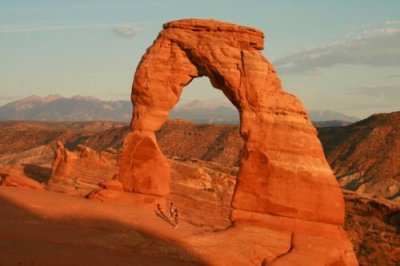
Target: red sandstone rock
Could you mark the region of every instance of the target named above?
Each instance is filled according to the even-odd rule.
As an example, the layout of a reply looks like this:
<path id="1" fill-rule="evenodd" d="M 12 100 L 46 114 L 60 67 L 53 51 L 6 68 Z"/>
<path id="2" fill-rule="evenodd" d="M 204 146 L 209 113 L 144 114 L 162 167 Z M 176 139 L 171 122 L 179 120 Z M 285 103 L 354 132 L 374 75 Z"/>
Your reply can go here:
<path id="1" fill-rule="evenodd" d="M 99 183 L 99 187 L 106 189 L 112 190 L 123 191 L 123 187 L 122 183 L 116 180 L 110 179 L 112 180 L 107 180 L 103 182 Z"/>
<path id="2" fill-rule="evenodd" d="M 245 151 L 241 161 L 241 167 L 233 203 L 234 208 L 245 210 L 336 224 L 343 225 L 344 213 L 344 203 L 340 189 L 324 156 L 320 142 L 301 102 L 294 96 L 283 91 L 279 80 L 272 65 L 263 57 L 259 50 L 263 48 L 263 33 L 259 30 L 211 20 L 186 19 L 167 23 L 155 41 L 143 57 L 136 71 L 132 91 L 132 101 L 135 106 L 132 121 L 133 133 L 127 139 L 121 160 L 120 179 L 126 189 L 137 192 L 164 196 L 168 191 L 169 168 L 164 163 L 161 154 L 153 137 L 154 131 L 158 130 L 166 120 L 169 112 L 178 101 L 183 88 L 195 77 L 207 76 L 215 88 L 220 89 L 239 110 L 241 120 L 240 131 L 245 143 Z M 142 147 L 136 143 L 149 139 Z"/>
<path id="3" fill-rule="evenodd" d="M 149 132 L 135 131 L 127 135 L 124 140 L 124 151 L 121 158 L 120 163 L 119 181 L 124 185 L 124 189 L 128 191 L 136 192 L 153 195 L 164 196 L 169 195 L 169 188 L 170 170 L 157 144 L 155 137 L 154 132 Z"/>
<path id="4" fill-rule="evenodd" d="M 137 193 L 131 193 L 120 190 L 121 184 L 110 175 L 108 180 L 97 185 L 103 176 L 93 175 L 91 179 L 86 179 L 86 186 L 98 187 L 86 196 L 87 198 L 113 204 L 129 206 L 134 212 L 144 207 L 154 212 L 156 205 L 167 206 L 170 201 L 178 208 L 181 215 L 181 225 L 187 228 L 189 224 L 196 227 L 196 231 L 205 229 L 208 233 L 192 234 L 184 245 L 192 249 L 194 253 L 214 265 L 249 265 L 253 263 L 260 265 L 263 260 L 265 265 L 292 265 L 298 262 L 302 265 L 356 265 L 355 257 L 346 234 L 340 225 L 309 221 L 293 218 L 239 210 L 235 210 L 232 214 L 231 202 L 235 186 L 236 178 L 230 174 L 234 170 L 217 164 L 205 163 L 200 161 L 175 158 L 168 161 L 172 168 L 171 193 L 168 197 L 159 197 Z M 96 159 L 102 154 L 83 147 L 74 152 L 67 151 L 60 145 L 58 154 L 66 154 L 66 163 L 62 163 L 63 169 L 69 170 L 57 172 L 70 173 L 76 171 L 83 173 L 91 173 L 94 166 L 103 167 L 98 162 L 94 165 L 88 164 L 88 158 Z M 74 189 L 74 184 L 64 181 L 69 180 L 68 175 L 58 177 L 59 182 Z M 229 254 L 229 259 L 222 258 L 215 253 L 216 248 L 220 253 Z M 116 167 L 116 158 L 110 158 L 107 163 Z M 183 237 L 178 241 L 184 241 Z"/>
<path id="5" fill-rule="evenodd" d="M 57 147 L 55 151 L 55 157 L 52 166 L 52 175 L 48 185 L 54 190 L 59 190 L 67 193 L 85 195 L 94 189 L 98 188 L 98 183 L 104 181 L 112 179 L 117 172 L 116 159 L 116 154 L 114 154 L 103 152 L 98 153 L 91 149 L 82 145 L 78 145 L 76 151 L 70 151 L 64 148 L 64 146 L 61 142 L 57 142 Z M 73 189 L 71 190 L 65 191 L 64 183 L 69 183 Z"/>
<path id="6" fill-rule="evenodd" d="M 22 168 L 18 166 L 11 166 L 1 169 L 0 167 L 0 185 L 5 186 L 23 187 L 26 188 L 43 190 L 44 188 L 40 183 L 26 176 Z"/>
<path id="7" fill-rule="evenodd" d="M 198 20 L 190 19 L 167 23 L 152 46 L 147 51 L 137 68 L 132 90 L 132 101 L 135 106 L 132 119 L 132 132 L 125 137 L 118 178 L 125 190 L 155 196 L 168 196 L 170 183 L 170 169 L 157 144 L 155 133 L 167 119 L 169 112 L 178 101 L 183 88 L 195 77 L 208 76 L 215 88 L 220 89 L 239 110 L 241 122 L 240 133 L 245 142 L 239 174 L 231 205 L 236 209 L 230 217 L 237 222 L 237 228 L 224 231 L 218 236 L 224 244 L 229 239 L 233 245 L 225 244 L 221 247 L 221 253 L 241 254 L 230 258 L 232 262 L 243 264 L 250 263 L 243 258 L 262 253 L 263 244 L 256 248 L 251 248 L 252 254 L 235 250 L 239 247 L 244 248 L 242 243 L 243 231 L 249 229 L 262 232 L 263 242 L 275 237 L 276 248 L 269 249 L 264 256 L 253 260 L 270 265 L 358 265 L 347 236 L 342 227 L 344 218 L 344 202 L 340 189 L 326 160 L 316 133 L 300 101 L 294 96 L 283 91 L 279 80 L 272 65 L 258 51 L 263 48 L 263 34 L 258 30 L 210 20 Z M 215 182 L 211 176 L 212 171 L 181 164 L 174 166 L 174 174 L 181 182 L 173 189 L 182 190 L 183 183 L 186 190 L 204 183 L 203 194 L 219 191 L 215 194 L 210 194 L 208 200 L 221 208 L 206 208 L 202 211 L 217 221 L 218 217 L 209 214 L 215 210 L 226 216 L 231 212 L 230 206 L 223 205 L 232 194 L 219 188 L 222 180 L 227 180 L 226 185 L 230 184 L 228 175 L 220 175 Z M 118 201 L 128 194 L 120 191 L 101 188 L 90 194 L 89 198 Z M 218 265 L 224 263 L 205 247 L 197 247 L 195 251 L 205 255 L 206 260 Z M 200 206 L 194 207 L 187 203 L 179 205 L 187 209 L 187 217 L 195 217 L 190 210 Z M 196 243 L 206 243 L 207 235 L 191 239 Z M 58 165 L 65 161 L 63 151 L 59 149 Z M 91 152 L 84 150 L 84 157 L 90 157 Z M 229 225 L 231 220 L 227 219 L 221 225 Z M 220 195 L 218 200 L 214 195 Z M 193 180 L 188 182 L 185 178 Z"/>
<path id="8" fill-rule="evenodd" d="M 271 257 L 267 256 L 263 261 L 263 265 L 350 265 L 358 265 L 357 260 L 354 254 L 352 246 L 345 231 L 338 225 L 314 222 L 291 218 L 274 216 L 270 215 L 244 211 L 236 210 L 232 212 L 232 218 L 242 226 L 258 226 L 271 229 L 282 234 L 287 234 L 289 239 L 287 248 L 281 254 Z"/>
<path id="9" fill-rule="evenodd" d="M 116 190 L 106 189 L 102 189 L 102 188 L 100 189 L 96 189 L 89 193 L 86 197 L 89 199 L 91 199 L 103 201 L 111 201 L 111 202 L 117 199 L 121 195 L 122 191 Z"/>

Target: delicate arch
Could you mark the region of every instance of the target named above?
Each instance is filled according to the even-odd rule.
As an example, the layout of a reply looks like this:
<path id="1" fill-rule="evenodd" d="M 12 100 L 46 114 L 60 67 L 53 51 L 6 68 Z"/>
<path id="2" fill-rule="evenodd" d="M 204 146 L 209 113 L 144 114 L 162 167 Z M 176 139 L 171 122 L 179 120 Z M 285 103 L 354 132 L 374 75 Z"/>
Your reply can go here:
<path id="1" fill-rule="evenodd" d="M 169 184 L 170 170 L 157 144 L 154 132 L 158 130 L 167 119 L 170 111 L 178 101 L 183 88 L 195 77 L 207 76 L 214 87 L 221 90 L 240 112 L 240 131 L 245 143 L 236 189 L 232 203 L 233 207 L 238 209 L 337 224 L 342 224 L 344 217 L 344 204 L 340 189 L 326 160 L 315 129 L 310 122 L 303 106 L 296 97 L 283 91 L 279 80 L 272 65 L 263 57 L 259 50 L 263 49 L 264 36 L 260 30 L 211 20 L 185 19 L 167 23 L 151 47 L 146 51 L 136 71 L 132 89 L 132 101 L 135 107 L 132 118 L 132 131 L 125 139 L 124 151 L 120 163 L 120 180 L 128 191 L 164 196 L 169 193 Z"/>

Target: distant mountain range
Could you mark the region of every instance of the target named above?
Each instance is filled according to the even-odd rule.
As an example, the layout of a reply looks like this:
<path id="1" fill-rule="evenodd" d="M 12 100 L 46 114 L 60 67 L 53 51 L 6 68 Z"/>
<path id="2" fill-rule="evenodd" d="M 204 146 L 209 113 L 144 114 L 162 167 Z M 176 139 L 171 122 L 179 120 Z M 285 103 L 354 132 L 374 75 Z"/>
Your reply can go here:
<path id="1" fill-rule="evenodd" d="M 61 121 L 94 121 L 98 120 L 121 121 L 127 122 L 130 121 L 132 110 L 132 105 L 130 101 L 105 101 L 95 97 L 90 97 L 77 96 L 66 98 L 59 95 L 51 95 L 43 97 L 32 95 L 32 96 L 6 104 L 0 107 L 0 121 L 9 120 Z M 182 119 L 194 122 L 235 124 L 239 124 L 239 115 L 234 106 L 227 101 L 204 101 L 197 100 L 184 102 L 179 104 L 170 112 L 170 119 Z M 309 113 L 311 120 L 322 126 L 342 126 L 358 120 L 357 118 L 348 116 L 339 112 L 310 110 Z"/>
<path id="2" fill-rule="evenodd" d="M 132 106 L 129 101 L 106 101 L 93 97 L 84 97 L 78 95 L 70 98 L 66 98 L 59 95 L 51 95 L 44 97 L 33 95 L 32 96 L 6 104 L 0 107 L 0 120 L 24 120 L 47 121 L 92 121 L 99 120 L 122 121 L 130 121 Z"/>
<path id="3" fill-rule="evenodd" d="M 239 124 L 239 114 L 236 108 L 232 104 L 227 101 L 207 101 L 193 100 L 183 104 L 179 104 L 171 111 L 170 116 L 171 119 L 182 119 L 194 122 L 201 123 L 212 123 L 235 124 Z"/>
<path id="4" fill-rule="evenodd" d="M 308 110 L 308 114 L 310 117 L 312 121 L 317 122 L 328 121 L 332 121 L 353 122 L 359 121 L 360 119 L 356 117 L 349 116 L 339 112 L 337 112 L 326 110 Z"/>

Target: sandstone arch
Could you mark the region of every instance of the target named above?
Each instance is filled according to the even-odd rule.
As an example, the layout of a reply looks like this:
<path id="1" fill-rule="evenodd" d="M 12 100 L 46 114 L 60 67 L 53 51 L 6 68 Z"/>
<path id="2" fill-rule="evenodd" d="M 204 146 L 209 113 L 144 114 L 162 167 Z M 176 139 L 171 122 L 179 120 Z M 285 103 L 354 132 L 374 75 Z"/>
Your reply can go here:
<path id="1" fill-rule="evenodd" d="M 260 30 L 211 20 L 186 19 L 166 23 L 162 31 L 143 57 L 136 71 L 132 89 L 132 101 L 135 107 L 132 118 L 132 132 L 127 135 L 120 163 L 120 179 L 126 190 L 140 193 L 164 196 L 169 193 L 169 167 L 158 147 L 154 132 L 158 130 L 166 120 L 169 112 L 178 101 L 183 88 L 195 77 L 207 76 L 215 88 L 220 89 L 240 112 L 240 132 L 245 144 L 237 185 L 232 204 L 236 209 L 335 224 L 343 224 L 344 214 L 344 203 L 340 189 L 326 160 L 315 130 L 310 121 L 301 102 L 294 96 L 284 91 L 272 65 L 266 60 L 260 52 L 264 45 L 264 35 Z"/>

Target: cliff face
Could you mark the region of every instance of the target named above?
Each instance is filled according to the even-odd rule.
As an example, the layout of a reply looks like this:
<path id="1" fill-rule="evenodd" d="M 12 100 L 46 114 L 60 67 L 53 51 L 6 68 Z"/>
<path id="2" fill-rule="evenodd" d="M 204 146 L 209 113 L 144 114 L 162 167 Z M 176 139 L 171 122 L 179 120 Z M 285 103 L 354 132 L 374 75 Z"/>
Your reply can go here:
<path id="1" fill-rule="evenodd" d="M 366 119 L 344 127 L 330 128 L 319 128 L 319 136 L 323 144 L 326 155 L 330 164 L 342 186 L 348 189 L 382 196 L 389 199 L 400 200 L 400 112 L 394 112 L 394 113 L 374 115 Z"/>

